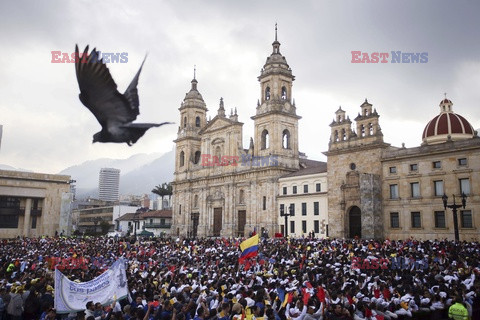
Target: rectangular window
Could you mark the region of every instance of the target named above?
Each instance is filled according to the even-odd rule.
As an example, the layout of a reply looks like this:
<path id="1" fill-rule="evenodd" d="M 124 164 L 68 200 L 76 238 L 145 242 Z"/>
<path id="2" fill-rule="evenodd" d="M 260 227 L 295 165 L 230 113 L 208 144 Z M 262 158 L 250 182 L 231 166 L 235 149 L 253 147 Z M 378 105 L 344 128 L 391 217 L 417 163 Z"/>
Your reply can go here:
<path id="1" fill-rule="evenodd" d="M 307 205 L 306 203 L 302 203 L 302 216 L 306 216 L 307 214 Z"/>
<path id="2" fill-rule="evenodd" d="M 389 167 L 389 170 L 390 174 L 394 174 L 398 172 L 397 171 L 396 167 Z"/>
<path id="3" fill-rule="evenodd" d="M 415 183 L 410 183 L 411 187 L 411 196 L 412 198 L 416 198 L 420 197 L 420 192 L 419 183 L 417 182 L 413 182 Z"/>
<path id="4" fill-rule="evenodd" d="M 469 195 L 470 193 L 470 185 L 468 177 L 463 179 L 459 179 L 460 187 L 460 194 L 465 193 L 465 195 Z"/>
<path id="5" fill-rule="evenodd" d="M 293 194 L 297 194 L 297 186 L 293 186 Z"/>
<path id="6" fill-rule="evenodd" d="M 410 171 L 416 172 L 417 170 L 418 172 L 418 164 L 410 164 Z"/>
<path id="7" fill-rule="evenodd" d="M 308 185 L 304 185 L 303 188 L 304 186 L 303 190 L 304 188 L 304 193 L 308 193 Z"/>
<path id="8" fill-rule="evenodd" d="M 306 233 L 307 231 L 307 223 L 304 219 L 302 222 L 302 233 Z"/>
<path id="9" fill-rule="evenodd" d="M 266 210 L 266 196 L 263 196 L 263 210 Z"/>
<path id="10" fill-rule="evenodd" d="M 319 202 L 314 202 L 314 215 L 319 215 Z"/>
<path id="11" fill-rule="evenodd" d="M 411 224 L 412 228 L 421 228 L 421 217 L 420 212 L 411 212 Z"/>
<path id="12" fill-rule="evenodd" d="M 443 166 L 441 166 L 441 161 L 434 161 L 432 164 L 434 169 L 439 169 Z"/>
<path id="13" fill-rule="evenodd" d="M 283 195 L 287 195 L 287 187 L 283 187 Z"/>
<path id="14" fill-rule="evenodd" d="M 390 215 L 390 222 L 391 228 L 399 228 L 399 213 L 397 212 L 391 212 Z"/>
<path id="15" fill-rule="evenodd" d="M 290 221 L 290 233 L 295 233 L 295 221 Z"/>
<path id="16" fill-rule="evenodd" d="M 471 210 L 463 210 L 460 212 L 461 218 L 461 227 L 464 228 L 473 228 L 473 225 L 472 214 Z"/>
<path id="17" fill-rule="evenodd" d="M 295 205 L 296 204 L 292 203 L 289 208 L 290 212 L 289 212 L 291 216 L 294 216 L 295 214 Z"/>
<path id="18" fill-rule="evenodd" d="M 442 196 L 444 194 L 443 181 L 434 181 L 434 190 L 435 196 Z"/>
<path id="19" fill-rule="evenodd" d="M 458 161 L 458 165 L 461 166 L 466 166 L 467 164 L 467 159 L 465 158 L 459 158 Z"/>
<path id="20" fill-rule="evenodd" d="M 319 220 L 314 220 L 314 233 L 320 233 L 319 222 Z"/>
<path id="21" fill-rule="evenodd" d="M 150 219 L 150 224 L 153 224 L 153 219 Z"/>
<path id="22" fill-rule="evenodd" d="M 163 219 L 160 219 L 160 223 L 161 225 L 165 225 L 165 219 L 161 218 Z"/>
<path id="23" fill-rule="evenodd" d="M 31 219 L 31 229 L 36 229 L 37 221 L 37 216 L 32 216 Z"/>
<path id="24" fill-rule="evenodd" d="M 280 204 L 280 211 L 281 213 L 285 213 L 285 208 L 284 204 Z"/>
<path id="25" fill-rule="evenodd" d="M 399 195 L 398 194 L 398 185 L 396 184 L 392 185 L 390 185 L 390 199 L 398 199 Z"/>
<path id="26" fill-rule="evenodd" d="M 316 185 L 316 192 L 321 192 L 321 185 L 322 184 L 318 183 Z"/>
<path id="27" fill-rule="evenodd" d="M 11 228 L 15 229 L 18 228 L 19 216 L 17 215 L 9 215 L 11 214 L 6 215 L 2 214 L 0 220 L 0 228 Z"/>
<path id="28" fill-rule="evenodd" d="M 435 228 L 446 228 L 445 217 L 445 212 L 443 211 L 435 211 L 434 214 L 435 224 Z"/>

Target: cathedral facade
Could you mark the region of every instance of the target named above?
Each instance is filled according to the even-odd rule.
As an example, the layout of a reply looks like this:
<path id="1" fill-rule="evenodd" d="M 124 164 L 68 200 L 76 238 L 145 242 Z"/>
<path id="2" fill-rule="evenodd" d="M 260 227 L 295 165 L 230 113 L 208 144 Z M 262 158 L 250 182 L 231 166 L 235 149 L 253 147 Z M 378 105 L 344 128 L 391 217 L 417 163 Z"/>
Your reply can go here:
<path id="1" fill-rule="evenodd" d="M 265 228 L 271 235 L 278 230 L 278 178 L 300 169 L 298 142 L 298 121 L 301 117 L 297 115 L 295 103 L 292 97 L 292 84 L 295 78 L 285 58 L 280 52 L 280 45 L 275 34 L 275 40 L 272 45 L 273 50 L 262 69 L 258 79 L 260 86 L 260 98 L 257 104 L 256 114 L 250 118 L 254 121 L 254 133 L 248 149 L 243 148 L 243 123 L 239 122 L 237 110 L 233 111 L 227 116 L 223 99 L 220 100 L 216 116 L 208 122 L 206 115 L 208 109 L 197 87 L 198 83 L 195 77 L 191 82 L 191 87 L 180 106 L 180 124 L 176 141 L 176 153 L 173 189 L 173 212 L 172 235 L 185 236 L 244 236 L 255 230 L 260 233 Z"/>
<path id="2" fill-rule="evenodd" d="M 422 135 L 422 142 L 420 146 L 411 148 L 401 147 L 394 147 L 384 142 L 377 112 L 367 100 L 360 106 L 360 112 L 355 119 L 355 128 L 352 128 L 352 122 L 341 108 L 336 111 L 334 120 L 331 124 L 331 136 L 329 144 L 329 150 L 325 153 L 328 158 L 328 216 L 331 236 L 345 238 L 379 238 L 402 239 L 413 237 L 420 239 L 454 239 L 454 223 L 452 211 L 444 208 L 442 196 L 448 196 L 447 204 L 461 204 L 462 194 L 466 194 L 466 206 L 458 208 L 458 227 L 461 240 L 478 240 L 480 229 L 480 178 L 480 139 L 470 123 L 463 117 L 453 111 L 453 102 L 445 98 L 439 103 L 440 113 L 427 123 Z"/>

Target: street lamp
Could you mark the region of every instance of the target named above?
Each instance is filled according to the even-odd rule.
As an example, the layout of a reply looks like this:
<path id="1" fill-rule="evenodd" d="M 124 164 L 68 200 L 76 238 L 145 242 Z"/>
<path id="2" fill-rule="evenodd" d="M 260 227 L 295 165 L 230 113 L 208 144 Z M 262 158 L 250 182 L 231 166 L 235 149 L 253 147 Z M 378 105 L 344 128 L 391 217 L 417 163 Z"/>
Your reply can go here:
<path id="1" fill-rule="evenodd" d="M 455 195 L 453 195 L 453 204 L 451 205 L 447 205 L 448 197 L 445 193 L 442 197 L 444 207 L 445 211 L 447 208 L 451 208 L 453 212 L 454 226 L 455 237 L 455 241 L 459 242 L 459 232 L 458 228 L 457 211 L 458 208 L 463 207 L 464 210 L 466 206 L 466 197 L 467 197 L 463 191 L 462 194 L 462 204 L 456 204 L 455 199 Z"/>
<path id="2" fill-rule="evenodd" d="M 285 220 L 284 227 L 284 237 L 286 238 L 288 234 L 288 225 L 287 227 L 288 221 L 288 217 L 290 216 L 294 216 L 295 211 L 294 208 L 294 204 L 291 204 L 289 207 L 289 213 L 285 212 L 284 207 L 282 206 L 280 206 L 280 215 L 282 218 L 283 216 Z"/>

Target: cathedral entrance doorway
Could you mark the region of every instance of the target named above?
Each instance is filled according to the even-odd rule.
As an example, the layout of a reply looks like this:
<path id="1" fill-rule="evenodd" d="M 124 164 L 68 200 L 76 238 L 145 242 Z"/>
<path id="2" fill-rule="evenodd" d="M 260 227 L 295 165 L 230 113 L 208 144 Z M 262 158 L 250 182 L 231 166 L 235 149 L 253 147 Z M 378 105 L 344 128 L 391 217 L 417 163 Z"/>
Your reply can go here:
<path id="1" fill-rule="evenodd" d="M 361 238 L 361 232 L 362 228 L 361 223 L 361 211 L 359 207 L 355 206 L 354 206 L 350 209 L 349 214 L 349 236 L 350 238 L 354 238 L 356 237 Z"/>
<path id="2" fill-rule="evenodd" d="M 214 208 L 214 212 L 213 231 L 213 236 L 217 236 L 216 237 L 220 236 L 220 234 L 222 227 L 222 208 Z"/>
<path id="3" fill-rule="evenodd" d="M 237 236 L 241 237 L 245 236 L 244 235 L 246 220 L 246 210 L 239 210 L 238 213 L 238 223 Z"/>

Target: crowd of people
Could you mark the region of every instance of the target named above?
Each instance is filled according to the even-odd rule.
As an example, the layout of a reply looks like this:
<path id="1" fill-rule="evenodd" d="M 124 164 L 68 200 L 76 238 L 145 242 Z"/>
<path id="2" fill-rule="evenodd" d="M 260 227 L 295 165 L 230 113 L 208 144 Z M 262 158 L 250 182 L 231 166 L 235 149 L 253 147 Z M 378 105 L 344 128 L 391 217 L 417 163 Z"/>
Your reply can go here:
<path id="1" fill-rule="evenodd" d="M 199 320 L 259 320 L 416 319 L 480 319 L 480 242 L 420 241 L 413 239 L 401 241 L 350 240 L 303 238 L 295 239 L 262 239 L 257 256 L 239 264 L 239 245 L 242 239 L 224 238 L 200 239 L 135 239 L 96 237 L 40 237 L 2 240 L 0 255 L 0 319 L 46 319 Z M 129 294 L 127 298 L 104 305 L 97 301 L 87 301 L 85 311 L 74 314 L 58 314 L 54 308 L 54 283 L 53 270 L 57 265 L 71 281 L 86 282 L 100 275 L 115 261 L 121 257 L 125 258 Z M 403 259 L 401 264 L 394 264 L 399 258 Z"/>

